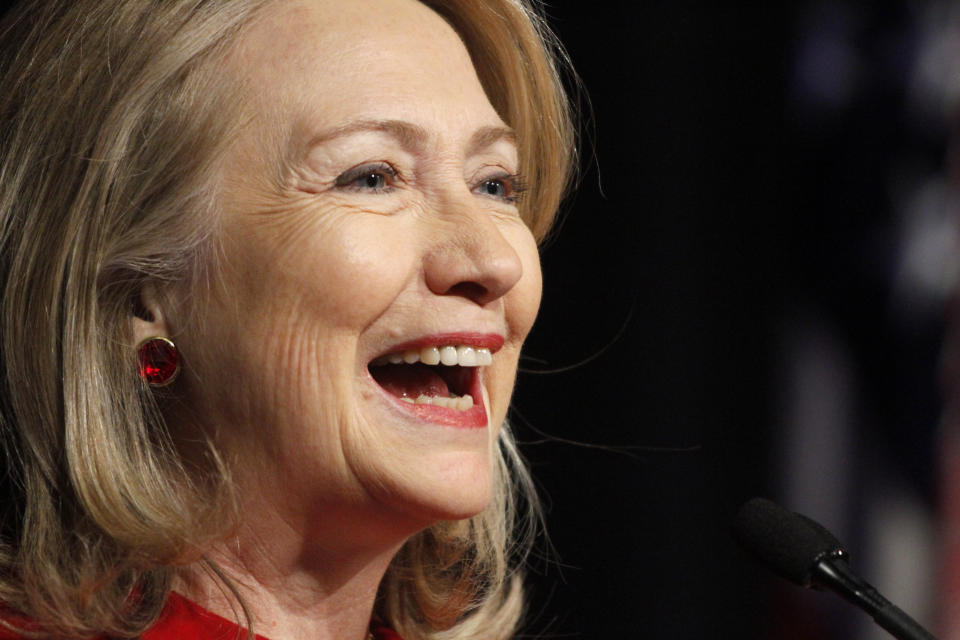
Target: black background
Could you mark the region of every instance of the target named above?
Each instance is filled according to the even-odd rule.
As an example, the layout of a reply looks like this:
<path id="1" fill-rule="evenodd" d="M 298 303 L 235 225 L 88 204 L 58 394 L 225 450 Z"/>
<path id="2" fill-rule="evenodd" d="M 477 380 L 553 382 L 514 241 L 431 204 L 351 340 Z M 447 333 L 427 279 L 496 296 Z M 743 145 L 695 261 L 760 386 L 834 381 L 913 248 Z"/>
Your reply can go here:
<path id="1" fill-rule="evenodd" d="M 883 401 L 904 379 L 875 373 L 899 368 L 906 351 L 922 362 L 909 369 L 921 400 L 900 412 L 928 413 L 911 422 L 910 438 L 917 453 L 911 480 L 933 504 L 930 424 L 936 421 L 934 367 L 940 336 L 936 326 L 898 343 L 884 326 L 889 300 L 882 232 L 891 216 L 886 186 L 890 159 L 910 149 L 937 164 L 943 155 L 943 140 L 909 140 L 901 115 L 902 88 L 887 82 L 879 65 L 842 110 L 820 119 L 797 107 L 791 87 L 794 60 L 810 2 L 737 4 L 663 0 L 648 2 L 551 2 L 548 12 L 583 81 L 593 111 L 583 110 L 583 180 L 566 206 L 559 234 L 543 248 L 545 295 L 540 317 L 527 345 L 511 418 L 547 501 L 549 532 L 560 561 L 536 563 L 529 630 L 540 637 L 750 638 L 789 637 L 787 617 L 777 621 L 768 578 L 732 543 L 728 525 L 739 504 L 752 496 L 774 494 L 779 482 L 771 449 L 778 435 L 777 410 L 780 330 L 798 304 L 816 307 L 837 320 L 872 393 Z M 858 41 L 868 62 L 872 47 L 917 17 L 906 3 L 833 3 L 861 9 L 863 24 Z"/>
<path id="2" fill-rule="evenodd" d="M 553 3 L 550 14 L 588 93 L 594 118 L 583 118 L 583 175 L 577 192 L 567 203 L 560 231 L 543 252 L 545 291 L 541 315 L 526 348 L 525 370 L 562 368 L 598 356 L 568 371 L 549 375 L 525 373 L 519 377 L 513 420 L 522 441 L 541 442 L 524 447 L 549 503 L 548 527 L 561 561 L 537 577 L 531 629 L 555 637 L 756 638 L 762 614 L 755 571 L 734 547 L 728 533 L 728 519 L 743 499 L 764 492 L 769 362 L 765 337 L 792 268 L 788 255 L 795 247 L 793 212 L 785 205 L 783 91 L 791 15 L 779 2 L 745 9 L 727 3 L 662 2 Z"/>

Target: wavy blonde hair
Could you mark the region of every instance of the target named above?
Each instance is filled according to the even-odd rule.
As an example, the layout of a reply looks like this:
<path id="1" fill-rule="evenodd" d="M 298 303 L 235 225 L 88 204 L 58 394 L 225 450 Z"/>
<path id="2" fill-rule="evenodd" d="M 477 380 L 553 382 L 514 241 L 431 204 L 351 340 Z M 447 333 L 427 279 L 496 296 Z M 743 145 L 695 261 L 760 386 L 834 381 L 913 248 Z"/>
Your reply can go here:
<path id="1" fill-rule="evenodd" d="M 246 26 L 274 0 L 27 0 L 0 22 L 0 449 L 5 467 L 0 485 L 0 601 L 38 622 L 44 635 L 66 637 L 102 634 L 131 637 L 142 633 L 158 616 L 178 568 L 202 561 L 196 549 L 226 533 L 234 503 L 227 466 L 211 446 L 208 469 L 193 469 L 181 458 L 159 410 L 166 398 L 146 388 L 136 373 L 130 319 L 144 285 L 176 282 L 203 288 L 213 274 L 217 203 L 212 188 L 215 166 L 238 121 L 238 87 L 223 86 L 219 65 Z M 521 568 L 537 500 L 508 428 L 501 431 L 494 498 L 486 511 L 467 521 L 439 524 L 413 537 L 399 552 L 382 582 L 375 613 L 410 640 L 510 638 L 522 613 Z M 570 108 L 557 72 L 563 54 L 535 9 L 526 0 L 423 0 L 461 35 L 492 104 L 517 134 L 522 172 L 531 182 L 521 213 L 538 239 L 544 238 L 570 177 L 574 156 Z"/>

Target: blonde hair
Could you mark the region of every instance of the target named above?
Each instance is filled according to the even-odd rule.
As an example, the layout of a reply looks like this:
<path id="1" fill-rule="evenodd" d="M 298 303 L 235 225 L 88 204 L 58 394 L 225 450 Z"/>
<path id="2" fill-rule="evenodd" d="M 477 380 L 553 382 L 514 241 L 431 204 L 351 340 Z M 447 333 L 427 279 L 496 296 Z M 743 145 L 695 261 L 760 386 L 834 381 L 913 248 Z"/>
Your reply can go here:
<path id="1" fill-rule="evenodd" d="M 211 269 L 217 207 L 211 186 L 215 165 L 238 119 L 236 88 L 221 86 L 217 66 L 244 27 L 272 0 L 79 0 L 67 3 L 51 0 L 23 2 L 0 25 L 0 444 L 6 468 L 0 482 L 0 602 L 34 619 L 48 636 L 139 635 L 153 622 L 164 604 L 176 567 L 199 561 L 197 549 L 226 530 L 223 513 L 233 513 L 228 468 L 211 448 L 209 470 L 187 469 L 158 410 L 165 398 L 147 389 L 137 375 L 129 320 L 144 285 L 175 282 L 204 287 Z M 496 494 L 487 510 L 469 521 L 439 524 L 407 541 L 383 579 L 375 613 L 409 639 L 509 638 L 521 615 L 520 567 L 532 513 L 517 515 L 517 499 L 535 511 L 536 499 L 507 427 L 499 440 Z M 520 211 L 539 240 L 547 233 L 573 167 L 573 137 L 568 105 L 557 72 L 557 45 L 534 10 L 522 0 L 427 0 L 462 36 L 493 105 L 517 134 L 522 168 L 532 185 Z"/>

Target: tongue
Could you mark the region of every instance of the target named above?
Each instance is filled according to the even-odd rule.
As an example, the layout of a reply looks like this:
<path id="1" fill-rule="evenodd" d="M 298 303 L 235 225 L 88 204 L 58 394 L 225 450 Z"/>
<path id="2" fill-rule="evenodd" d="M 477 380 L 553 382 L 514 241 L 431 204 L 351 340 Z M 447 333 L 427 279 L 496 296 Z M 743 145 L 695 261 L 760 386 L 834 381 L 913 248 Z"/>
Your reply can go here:
<path id="1" fill-rule="evenodd" d="M 406 364 L 371 367 L 371 373 L 376 381 L 392 395 L 415 399 L 421 395 L 433 397 L 450 397 L 449 388 L 444 379 L 428 366 L 421 363 L 410 365 Z"/>

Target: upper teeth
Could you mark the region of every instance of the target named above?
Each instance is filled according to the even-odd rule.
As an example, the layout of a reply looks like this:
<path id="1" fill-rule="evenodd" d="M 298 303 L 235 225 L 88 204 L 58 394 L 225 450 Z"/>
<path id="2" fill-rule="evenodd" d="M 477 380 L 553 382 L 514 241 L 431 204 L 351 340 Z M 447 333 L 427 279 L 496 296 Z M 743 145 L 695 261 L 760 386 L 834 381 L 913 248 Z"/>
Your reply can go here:
<path id="1" fill-rule="evenodd" d="M 403 363 L 412 364 L 419 362 L 429 365 L 438 365 L 471 367 L 491 365 L 492 357 L 490 350 L 485 348 L 477 348 L 461 345 L 446 345 L 444 346 L 432 346 L 393 353 L 379 357 L 371 363 L 375 366 L 380 366 L 388 364 L 399 364 Z"/>

